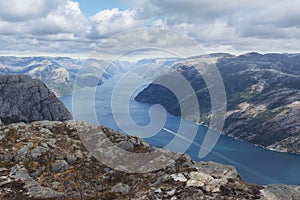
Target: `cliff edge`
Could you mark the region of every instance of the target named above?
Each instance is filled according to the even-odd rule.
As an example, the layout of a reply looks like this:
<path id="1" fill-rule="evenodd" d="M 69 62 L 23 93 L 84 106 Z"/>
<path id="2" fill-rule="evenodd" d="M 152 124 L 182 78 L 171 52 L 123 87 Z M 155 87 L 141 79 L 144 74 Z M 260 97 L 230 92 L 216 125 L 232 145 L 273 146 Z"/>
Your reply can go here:
<path id="1" fill-rule="evenodd" d="M 118 171 L 103 164 L 94 158 L 81 142 L 76 130 L 79 128 L 83 131 L 95 130 L 102 131 L 111 142 L 127 151 L 138 153 L 160 152 L 155 160 L 165 160 L 164 154 L 165 150 L 151 147 L 141 139 L 113 131 L 105 127 L 99 127 L 82 122 L 76 121 L 56 122 L 43 121 L 30 123 L 16 123 L 0 127 L 0 199 L 6 200 L 19 199 L 104 199 L 110 200 L 115 199 L 127 199 L 144 200 L 167 199 L 206 200 L 210 199 L 235 200 L 253 199 L 272 200 L 300 199 L 300 186 L 275 185 L 263 186 L 248 184 L 242 179 L 234 167 L 211 162 L 194 163 L 187 155 L 181 155 L 169 165 L 161 169 L 147 173 L 129 173 Z M 110 154 L 110 148 L 106 152 Z"/>
<path id="2" fill-rule="evenodd" d="M 17 122 L 29 122 L 45 120 L 54 121 L 63 121 L 73 119 L 70 113 L 54 94 L 40 80 L 33 79 L 29 76 L 25 75 L 0 75 L 0 119 L 2 123 L 7 124 Z"/>

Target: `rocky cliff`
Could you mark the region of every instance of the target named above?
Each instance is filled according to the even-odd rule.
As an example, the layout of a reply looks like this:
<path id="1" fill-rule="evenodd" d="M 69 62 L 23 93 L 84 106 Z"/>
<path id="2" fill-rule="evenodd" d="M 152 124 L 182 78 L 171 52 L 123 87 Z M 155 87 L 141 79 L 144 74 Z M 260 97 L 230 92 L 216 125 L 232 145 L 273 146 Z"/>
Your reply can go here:
<path id="1" fill-rule="evenodd" d="M 215 63 L 220 72 L 224 82 L 227 98 L 227 111 L 225 124 L 223 133 L 258 145 L 285 152 L 300 153 L 300 54 L 267 54 L 249 53 L 239 56 L 235 56 L 227 54 L 213 54 L 208 57 L 204 56 L 194 57 L 181 62 L 175 63 L 172 67 L 182 74 L 191 84 L 194 89 L 200 104 L 201 118 L 200 123 L 207 125 L 211 116 L 210 109 L 210 95 L 207 86 L 201 76 L 197 71 L 197 63 L 205 62 L 209 61 Z M 177 100 L 173 94 L 165 88 L 156 84 L 150 84 L 147 88 L 142 91 L 135 99 L 141 102 L 158 104 L 162 104 L 171 114 L 180 115 L 180 108 Z M 163 76 L 157 79 L 164 79 Z"/>
<path id="2" fill-rule="evenodd" d="M 54 94 L 39 80 L 33 79 L 29 76 L 25 75 L 0 75 L 0 120 L 5 124 L 16 122 L 28 122 L 44 120 L 50 120 L 63 121 L 71 119 L 72 117 L 70 113 Z"/>
<path id="3" fill-rule="evenodd" d="M 77 127 L 82 131 L 96 129 L 103 133 L 116 145 L 128 151 L 137 153 L 164 152 L 164 150 L 151 147 L 141 139 L 116 132 L 104 127 L 99 127 L 82 122 L 74 121 L 59 122 L 41 121 L 30 123 L 17 123 L 4 126 L 0 126 L 0 199 L 6 200 L 19 199 L 105 199 L 143 199 L 147 200 L 164 199 L 184 199 L 188 200 L 209 199 L 237 200 L 252 199 L 271 200 L 300 199 L 300 187 L 294 186 L 275 185 L 263 186 L 247 184 L 233 167 L 210 162 L 194 163 L 187 155 L 181 155 L 168 166 L 154 172 L 133 174 L 117 171 L 104 165 L 93 157 L 83 145 L 77 133 Z M 165 160 L 163 154 L 156 159 Z"/>

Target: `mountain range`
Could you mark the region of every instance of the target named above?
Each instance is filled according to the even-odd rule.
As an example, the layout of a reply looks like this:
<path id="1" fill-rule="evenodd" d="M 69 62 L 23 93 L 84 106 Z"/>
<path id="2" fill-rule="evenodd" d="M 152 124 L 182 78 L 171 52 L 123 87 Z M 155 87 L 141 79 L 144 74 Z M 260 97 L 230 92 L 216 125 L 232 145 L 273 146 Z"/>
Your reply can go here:
<path id="1" fill-rule="evenodd" d="M 4 120 L 4 124 L 0 121 L 0 199 L 90 199 L 203 199 L 255 199 L 270 200 L 299 199 L 300 186 L 276 185 L 269 185 L 263 186 L 246 183 L 234 167 L 211 162 L 205 162 L 195 163 L 189 156 L 150 146 L 140 138 L 123 134 L 102 126 L 98 126 L 79 121 L 71 120 L 71 115 L 55 95 L 39 80 L 33 79 L 27 75 L 0 75 L 0 118 Z M 151 154 L 156 155 L 152 162 L 169 162 L 167 166 L 155 171 L 147 173 L 128 173 L 129 169 L 123 167 L 123 171 L 116 170 L 99 162 L 83 143 L 79 134 L 78 129 L 81 133 L 85 134 L 84 140 L 92 141 L 97 147 L 106 146 L 106 140 L 95 140 L 99 134 L 105 136 L 116 146 L 128 152 L 140 154 Z M 171 70 L 180 69 L 183 74 L 188 65 L 182 66 L 176 61 Z M 114 148 L 105 150 L 105 155 L 113 155 Z M 137 96 L 145 95 L 149 87 L 159 87 L 155 85 L 149 85 L 150 86 Z M 289 95 L 294 101 L 290 104 L 295 105 L 295 96 Z M 146 95 L 145 99 L 152 98 L 156 96 Z M 154 77 L 165 70 L 159 70 Z M 292 77 L 298 77 L 298 74 L 293 74 Z M 158 63 L 166 63 L 166 60 Z M 191 58 L 197 60 L 202 58 Z M 291 79 L 290 83 L 295 84 Z M 158 88 L 158 93 L 162 90 Z M 196 77 L 192 76 L 197 81 Z"/>
<path id="2" fill-rule="evenodd" d="M 253 52 L 238 56 L 222 53 L 192 57 L 185 60 L 174 63 L 171 67 L 177 72 L 181 73 L 189 82 L 193 88 L 198 98 L 201 116 L 200 120 L 194 118 L 190 119 L 207 126 L 211 117 L 211 100 L 208 88 L 202 76 L 198 73 L 197 68 L 199 63 L 212 63 L 218 68 L 224 83 L 226 93 L 227 107 L 226 118 L 223 133 L 224 134 L 261 146 L 284 152 L 300 153 L 300 54 L 261 54 Z M 172 79 L 172 71 L 163 76 L 159 77 L 151 84 L 136 96 L 135 100 L 146 103 L 156 104 L 160 104 L 164 106 L 168 112 L 174 115 L 181 115 L 180 104 L 172 92 L 168 89 L 154 82 L 160 82 L 160 79 Z M 176 85 L 176 78 L 173 80 Z M 187 97 L 186 101 L 190 101 Z"/>
<path id="3" fill-rule="evenodd" d="M 0 74 L 17 74 L 29 75 L 33 78 L 42 80 L 56 95 L 57 97 L 61 97 L 83 87 L 90 87 L 102 84 L 102 81 L 119 73 L 125 72 L 127 68 L 131 66 L 129 62 L 116 61 L 112 62 L 108 60 L 84 59 L 76 59 L 65 57 L 25 57 L 3 56 L 0 59 Z"/>
<path id="4" fill-rule="evenodd" d="M 300 153 L 300 77 L 300 54 L 261 54 L 253 52 L 237 56 L 225 53 L 218 53 L 187 58 L 168 58 L 144 59 L 137 62 L 99 60 L 93 59 L 76 59 L 64 57 L 16 57 L 4 56 L 0 57 L 0 74 L 26 74 L 41 80 L 59 97 L 63 96 L 83 87 L 89 87 L 99 85 L 105 80 L 133 69 L 141 76 L 151 82 L 164 78 L 175 71 L 181 73 L 192 86 L 200 103 L 200 120 L 191 115 L 188 119 L 207 126 L 211 116 L 209 91 L 205 82 L 202 77 L 196 70 L 199 63 L 213 64 L 218 68 L 224 83 L 227 99 L 227 107 L 226 118 L 223 133 L 230 136 L 261 146 L 283 152 Z M 170 114 L 181 115 L 178 101 L 168 89 L 156 84 L 151 84 L 137 95 L 134 100 L 146 103 L 159 104 L 163 105 Z"/>

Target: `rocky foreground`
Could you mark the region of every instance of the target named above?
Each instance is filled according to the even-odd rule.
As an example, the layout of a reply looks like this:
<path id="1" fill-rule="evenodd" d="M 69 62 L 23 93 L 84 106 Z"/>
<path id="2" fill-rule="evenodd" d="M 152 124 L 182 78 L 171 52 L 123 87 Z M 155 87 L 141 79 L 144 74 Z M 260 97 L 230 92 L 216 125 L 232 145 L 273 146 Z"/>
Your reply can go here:
<path id="1" fill-rule="evenodd" d="M 8 125 L 0 125 L 0 199 L 6 200 L 17 199 L 146 199 L 187 199 L 230 199 L 234 200 L 245 199 L 277 200 L 300 199 L 300 187 L 279 185 L 262 186 L 248 184 L 244 181 L 233 167 L 210 162 L 194 163 L 187 155 L 181 155 L 170 165 L 154 172 L 133 174 L 117 171 L 102 164 L 89 153 L 83 145 L 77 133 L 76 128 L 90 130 L 96 127 L 83 122 L 73 121 L 59 122 L 42 121 L 30 123 L 16 123 Z M 139 138 L 118 133 L 104 127 L 98 127 L 112 142 L 125 150 L 138 153 L 163 152 L 164 150 L 151 147 Z M 163 154 L 159 159 L 164 159 Z"/>

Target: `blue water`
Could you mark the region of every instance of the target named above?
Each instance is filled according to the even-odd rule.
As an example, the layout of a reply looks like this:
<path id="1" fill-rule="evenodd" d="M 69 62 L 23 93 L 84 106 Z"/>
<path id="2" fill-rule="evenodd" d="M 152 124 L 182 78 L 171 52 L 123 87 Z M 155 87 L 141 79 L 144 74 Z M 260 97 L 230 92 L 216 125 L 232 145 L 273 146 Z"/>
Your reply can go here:
<path id="1" fill-rule="evenodd" d="M 259 184 L 291 184 L 300 185 L 300 156 L 291 154 L 275 152 L 265 149 L 222 135 L 213 149 L 202 161 L 213 161 L 225 164 L 234 165 L 243 178 L 248 182 Z M 65 96 L 61 99 L 71 112 L 75 113 L 75 119 L 95 123 L 106 126 L 118 131 L 123 131 L 116 125 L 111 109 L 111 97 L 112 91 L 118 79 L 118 77 L 106 80 L 104 84 L 95 88 L 86 88 L 77 92 L 73 95 L 75 102 L 72 108 L 72 95 Z M 150 121 L 148 113 L 151 105 L 141 103 L 134 101 L 132 97 L 129 102 L 130 108 L 130 114 L 136 124 L 143 126 L 147 125 Z M 185 124 L 191 126 L 198 126 L 198 132 L 192 143 L 185 153 L 191 156 L 193 160 L 200 161 L 198 154 L 202 141 L 207 131 L 206 127 L 196 125 L 191 122 L 184 121 Z M 162 130 L 159 133 L 152 137 L 144 139 L 150 144 L 159 147 L 163 147 L 172 140 L 175 136 L 166 131 Z M 180 122 L 180 118 L 168 114 L 167 120 L 164 127 L 175 132 L 177 131 Z M 128 92 L 127 90 L 131 83 L 129 79 L 127 84 L 120 85 L 125 96 Z M 114 115 L 123 116 L 125 113 L 114 112 Z M 143 138 L 142 133 L 132 133 Z M 141 84 L 147 84 L 147 81 L 143 80 Z M 120 98 L 120 104 L 126 104 Z M 94 109 L 96 112 L 96 118 L 93 114 Z M 157 109 L 156 114 L 162 111 Z M 95 93 L 95 97 L 90 95 Z M 186 143 L 183 139 L 181 143 Z"/>

